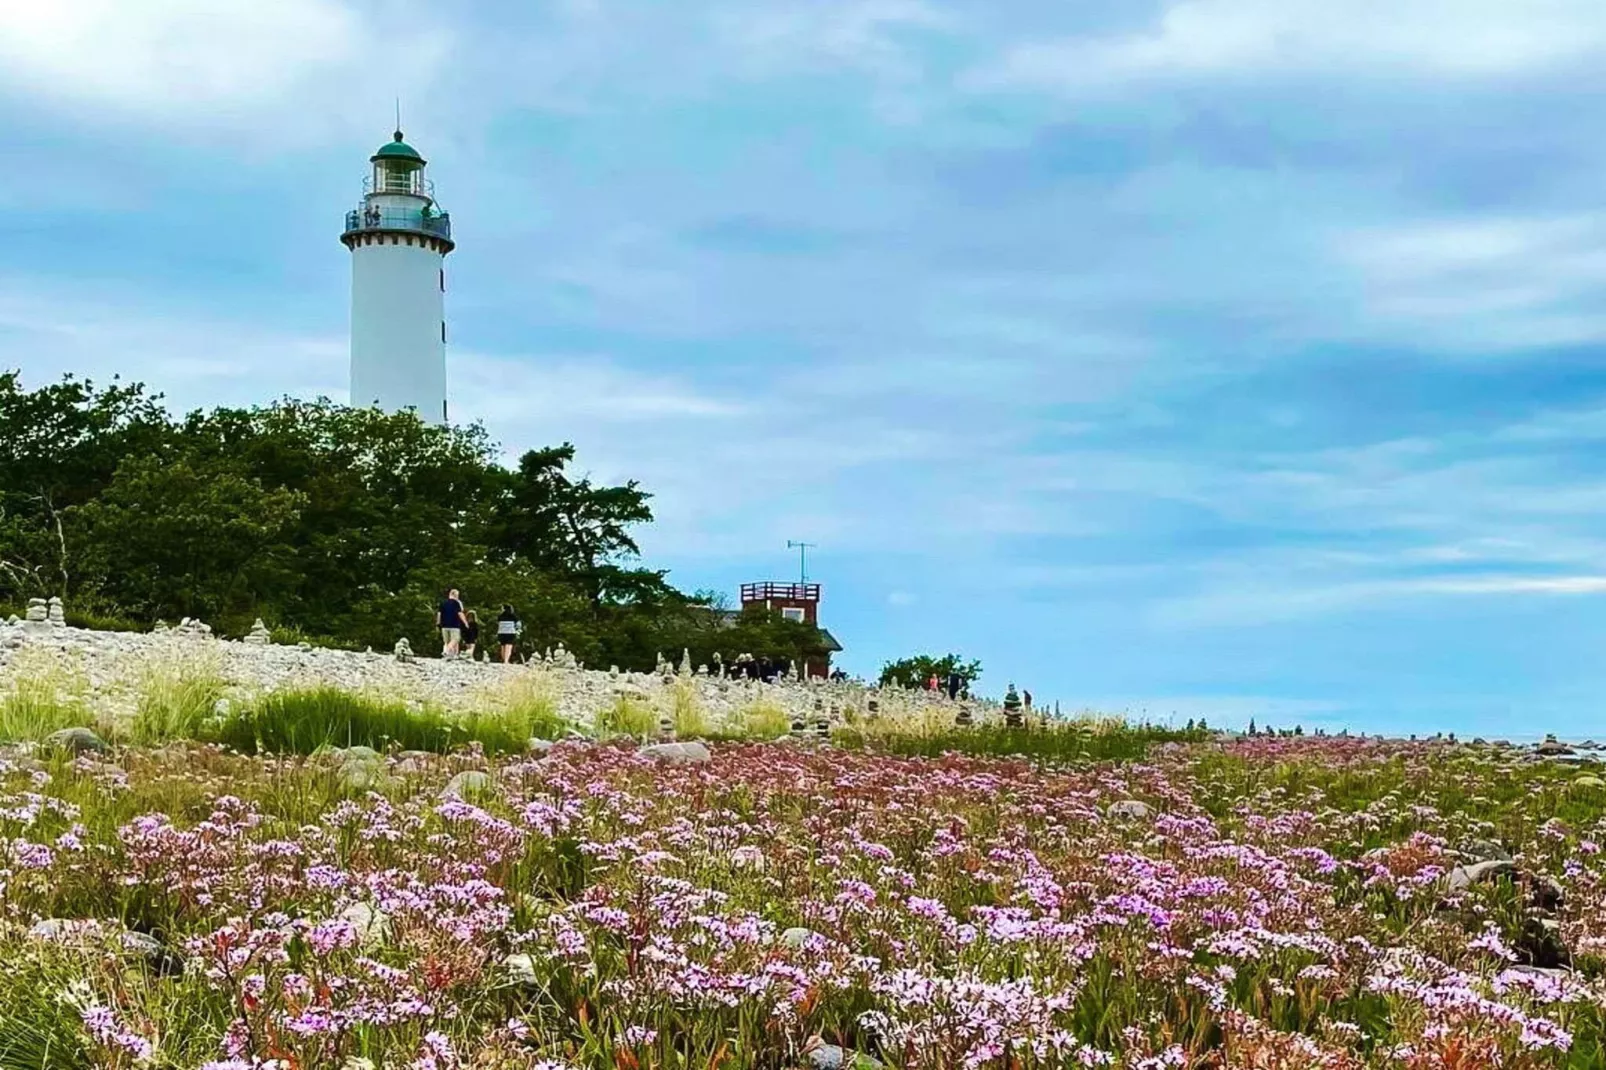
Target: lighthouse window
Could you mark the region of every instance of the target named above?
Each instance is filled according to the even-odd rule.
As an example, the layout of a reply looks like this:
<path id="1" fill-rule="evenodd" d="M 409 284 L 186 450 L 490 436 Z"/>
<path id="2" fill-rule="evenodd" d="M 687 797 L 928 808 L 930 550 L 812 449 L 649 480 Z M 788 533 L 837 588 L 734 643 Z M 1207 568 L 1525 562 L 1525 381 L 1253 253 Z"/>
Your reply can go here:
<path id="1" fill-rule="evenodd" d="M 785 620 L 793 622 L 801 623 L 805 621 L 805 610 L 799 607 L 783 607 L 781 610 L 781 615 Z"/>

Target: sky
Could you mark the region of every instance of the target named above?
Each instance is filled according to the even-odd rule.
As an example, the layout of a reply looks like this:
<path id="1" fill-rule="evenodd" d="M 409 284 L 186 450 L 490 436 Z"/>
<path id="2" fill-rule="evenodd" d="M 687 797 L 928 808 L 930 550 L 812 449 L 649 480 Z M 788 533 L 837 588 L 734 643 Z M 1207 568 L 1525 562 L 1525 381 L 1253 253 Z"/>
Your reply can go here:
<path id="1" fill-rule="evenodd" d="M 983 691 L 1026 686 L 1039 702 L 1153 718 L 1493 736 L 1606 734 L 1606 120 L 1606 7 L 1597 0 L 615 0 L 228 0 L 0 0 L 0 362 L 38 385 L 67 372 L 144 381 L 178 409 L 322 395 L 345 401 L 350 257 L 337 238 L 400 97 L 407 139 L 422 150 L 459 244 L 447 262 L 452 412 L 486 426 L 508 452 L 570 440 L 595 479 L 639 479 L 656 497 L 644 555 L 688 591 L 797 575 L 789 538 L 820 544 L 809 564 L 846 669 L 866 675 L 905 653 L 954 651 L 983 661 Z"/>

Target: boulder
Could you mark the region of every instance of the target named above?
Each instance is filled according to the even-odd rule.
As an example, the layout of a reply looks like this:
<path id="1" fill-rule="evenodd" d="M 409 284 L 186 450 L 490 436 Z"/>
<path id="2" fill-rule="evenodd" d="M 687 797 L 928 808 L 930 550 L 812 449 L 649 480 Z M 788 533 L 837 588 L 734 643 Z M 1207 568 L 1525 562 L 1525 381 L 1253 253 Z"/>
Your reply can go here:
<path id="1" fill-rule="evenodd" d="M 341 919 L 350 923 L 356 931 L 360 945 L 366 949 L 372 949 L 386 943 L 390 936 L 391 929 L 389 917 L 365 902 L 359 901 L 350 904 L 338 915 Z"/>
<path id="2" fill-rule="evenodd" d="M 106 753 L 109 749 L 108 745 L 93 731 L 87 728 L 77 727 L 63 729 L 49 735 L 45 741 L 47 746 L 69 752 L 75 755 L 82 755 L 88 753 Z"/>
<path id="3" fill-rule="evenodd" d="M 806 927 L 797 926 L 786 929 L 780 934 L 780 943 L 785 947 L 792 950 L 800 950 L 809 944 L 818 934 Z"/>
<path id="4" fill-rule="evenodd" d="M 517 953 L 507 955 L 502 962 L 503 969 L 507 976 L 508 983 L 520 986 L 535 987 L 539 985 L 539 978 L 536 971 L 534 958 L 528 954 Z"/>
<path id="5" fill-rule="evenodd" d="M 809 1070 L 881 1070 L 884 1065 L 878 1060 L 866 1054 L 847 1050 L 836 1045 L 817 1042 L 809 1046 L 806 1053 L 809 1061 Z"/>
<path id="6" fill-rule="evenodd" d="M 1149 819 L 1153 814 L 1153 809 L 1148 804 L 1141 801 L 1128 799 L 1113 804 L 1106 810 L 1106 816 L 1113 820 L 1138 821 Z"/>
<path id="7" fill-rule="evenodd" d="M 442 798 L 470 799 L 486 796 L 494 792 L 494 783 L 487 773 L 476 770 L 466 770 L 455 774 L 442 791 Z"/>
<path id="8" fill-rule="evenodd" d="M 676 764 L 699 763 L 711 761 L 711 753 L 704 743 L 695 741 L 685 742 L 663 743 L 644 746 L 637 751 L 638 755 L 656 760 Z"/>
<path id="9" fill-rule="evenodd" d="M 1475 862 L 1496 860 L 1503 861 L 1512 861 L 1512 855 L 1501 845 L 1495 842 L 1486 840 L 1473 840 L 1467 842 L 1462 849 L 1462 855 Z"/>
<path id="10" fill-rule="evenodd" d="M 1458 866 L 1451 870 L 1447 878 L 1449 891 L 1454 892 L 1464 891 L 1481 882 L 1491 880 L 1500 875 L 1510 875 L 1515 873 L 1515 866 L 1512 861 L 1504 859 L 1494 859 L 1476 863 L 1468 866 Z"/>
<path id="11" fill-rule="evenodd" d="M 142 962 L 153 971 L 164 976 L 179 976 L 183 974 L 185 965 L 183 957 L 169 948 L 155 937 L 145 933 L 131 930 L 123 932 L 120 942 L 129 956 Z"/>

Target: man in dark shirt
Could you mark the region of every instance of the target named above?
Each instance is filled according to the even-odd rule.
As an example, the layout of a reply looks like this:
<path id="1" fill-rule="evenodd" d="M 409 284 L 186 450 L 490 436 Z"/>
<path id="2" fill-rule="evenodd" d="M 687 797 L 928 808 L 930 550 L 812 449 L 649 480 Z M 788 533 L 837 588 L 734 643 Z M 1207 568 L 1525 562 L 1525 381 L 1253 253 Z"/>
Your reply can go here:
<path id="1" fill-rule="evenodd" d="M 443 643 L 443 658 L 455 658 L 459 653 L 463 623 L 464 608 L 457 589 L 452 589 L 447 592 L 446 599 L 442 602 L 437 614 L 437 627 L 440 629 Z"/>

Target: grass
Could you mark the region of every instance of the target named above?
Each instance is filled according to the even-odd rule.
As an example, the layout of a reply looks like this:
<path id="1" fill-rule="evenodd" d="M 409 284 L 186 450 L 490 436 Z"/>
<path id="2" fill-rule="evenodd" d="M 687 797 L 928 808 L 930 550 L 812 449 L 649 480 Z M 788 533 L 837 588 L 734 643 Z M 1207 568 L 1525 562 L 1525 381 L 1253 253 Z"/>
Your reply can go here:
<path id="1" fill-rule="evenodd" d="M 1210 737 L 1208 730 L 1187 730 L 1109 720 L 1088 719 L 1065 722 L 1051 722 L 1037 727 L 1011 728 L 1001 723 L 987 722 L 963 728 L 956 725 L 926 726 L 914 731 L 860 725 L 838 729 L 833 737 L 840 744 L 905 756 L 937 757 L 950 752 L 993 757 L 1022 757 L 1049 762 L 1142 760 L 1154 744 L 1173 742 L 1200 742 Z"/>
<path id="2" fill-rule="evenodd" d="M 368 746 L 380 751 L 388 747 L 444 753 L 470 743 L 478 743 L 490 754 L 508 754 L 526 751 L 530 737 L 519 726 L 502 717 L 480 714 L 457 719 L 431 707 L 416 708 L 401 700 L 355 694 L 328 686 L 273 692 L 226 717 L 216 735 L 219 742 L 245 754 L 276 753 L 309 754 L 328 747 Z"/>
<path id="3" fill-rule="evenodd" d="M 600 738 L 621 737 L 643 739 L 653 737 L 658 729 L 658 717 L 651 704 L 641 699 L 623 694 L 616 696 L 613 704 L 598 712 L 595 721 L 596 732 Z"/>
<path id="4" fill-rule="evenodd" d="M 746 738 L 754 740 L 772 740 L 784 737 L 790 732 L 790 719 L 785 711 L 777 705 L 766 703 L 757 703 L 742 710 L 740 717 L 741 734 Z"/>
<path id="5" fill-rule="evenodd" d="M 41 741 L 54 732 L 64 728 L 85 726 L 90 716 L 83 696 L 87 684 L 83 675 L 59 656 L 40 648 L 25 647 L 16 653 L 9 667 L 12 678 L 10 687 L 0 694 L 0 742 Z"/>
<path id="6" fill-rule="evenodd" d="M 571 725 L 560 715 L 552 682 L 544 674 L 529 672 L 510 673 L 480 696 L 480 704 L 485 718 L 496 717 L 506 722 L 510 730 L 523 733 L 525 739 L 556 740 L 563 737 Z"/>
<path id="7" fill-rule="evenodd" d="M 221 671 L 221 657 L 211 646 L 198 645 L 192 650 L 149 655 L 139 670 L 134 720 L 129 729 L 129 737 L 135 744 L 152 745 L 180 739 L 202 739 L 207 723 L 213 718 L 226 686 Z"/>
<path id="8" fill-rule="evenodd" d="M 695 684 L 689 680 L 678 680 L 671 691 L 671 716 L 677 737 L 686 739 L 703 738 L 709 734 L 710 728 L 707 716 L 700 702 Z"/>

